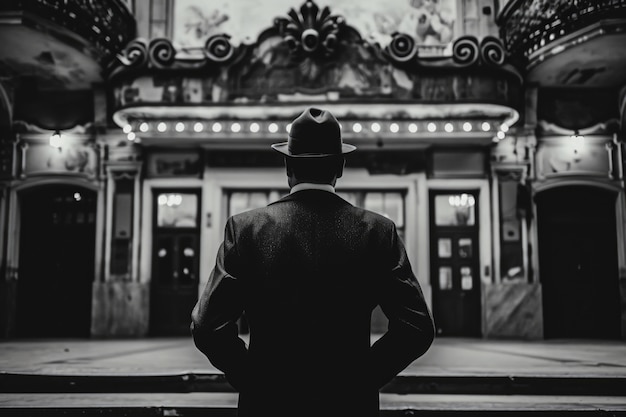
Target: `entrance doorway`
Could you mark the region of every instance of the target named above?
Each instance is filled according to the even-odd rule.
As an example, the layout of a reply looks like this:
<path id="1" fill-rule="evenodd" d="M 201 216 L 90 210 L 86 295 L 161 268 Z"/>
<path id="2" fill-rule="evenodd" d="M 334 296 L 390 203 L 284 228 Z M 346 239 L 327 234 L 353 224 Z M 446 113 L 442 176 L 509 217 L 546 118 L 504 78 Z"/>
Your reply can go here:
<path id="1" fill-rule="evenodd" d="M 79 187 L 66 185 L 36 187 L 23 192 L 20 196 L 20 237 L 16 334 L 23 337 L 87 337 L 90 333 L 91 320 L 92 286 L 94 277 L 95 243 L 96 192 Z"/>
<path id="2" fill-rule="evenodd" d="M 430 225 L 431 283 L 433 294 L 433 313 L 438 335 L 443 336 L 476 337 L 481 336 L 480 305 L 479 252 L 478 191 L 449 191 L 430 191 L 430 210 L 431 216 Z"/>
<path id="3" fill-rule="evenodd" d="M 199 193 L 194 191 L 160 190 L 154 193 L 155 220 L 153 230 L 152 273 L 150 312 L 150 334 L 154 336 L 175 336 L 188 335 L 192 309 L 197 303 L 199 279 L 199 242 L 200 238 L 199 217 Z"/>
<path id="4" fill-rule="evenodd" d="M 542 192 L 537 195 L 539 264 L 543 295 L 544 327 L 545 338 L 620 338 L 620 305 L 618 280 L 616 214 L 615 210 L 616 194 L 600 188 L 585 186 L 568 186 Z"/>

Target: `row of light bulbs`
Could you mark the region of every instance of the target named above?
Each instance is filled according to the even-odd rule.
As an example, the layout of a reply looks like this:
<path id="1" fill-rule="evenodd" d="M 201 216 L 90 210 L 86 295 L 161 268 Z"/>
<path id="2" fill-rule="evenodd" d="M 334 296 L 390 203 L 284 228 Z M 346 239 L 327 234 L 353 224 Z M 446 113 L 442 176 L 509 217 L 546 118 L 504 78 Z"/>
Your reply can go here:
<path id="1" fill-rule="evenodd" d="M 209 126 L 209 130 L 213 133 L 229 132 L 237 134 L 246 132 L 255 133 L 259 133 L 263 129 L 270 133 L 278 133 L 281 129 L 278 123 L 274 122 L 270 122 L 265 126 L 257 122 L 248 123 L 233 122 L 229 124 L 222 122 L 214 122 Z M 368 123 L 362 122 L 354 122 L 349 124 L 352 132 L 357 133 L 367 132 L 378 133 L 382 131 L 385 127 L 391 133 L 398 133 L 403 129 L 411 133 L 416 133 L 421 129 L 417 123 L 399 123 L 395 122 L 389 123 L 386 127 L 383 123 L 377 122 Z M 205 123 L 201 122 L 195 122 L 187 123 L 179 121 L 174 123 L 158 122 L 155 127 L 160 134 L 169 131 L 181 133 L 190 128 L 196 133 L 202 133 L 206 127 Z M 478 124 L 467 121 L 460 125 L 460 130 L 467 133 L 478 130 L 478 131 L 489 132 L 493 128 L 490 122 L 484 122 Z M 436 132 L 442 128 L 446 133 L 453 133 L 457 128 L 454 123 L 446 122 L 441 127 L 441 123 L 429 122 L 425 127 L 428 132 L 432 133 Z M 129 140 L 135 140 L 137 134 L 132 125 L 128 124 L 123 127 L 123 132 L 126 133 Z M 146 133 L 150 131 L 153 126 L 147 122 L 141 122 L 137 127 L 137 131 L 141 133 Z M 502 132 L 502 136 L 508 129 L 508 125 L 502 124 L 498 133 L 498 138 Z M 289 133 L 291 127 L 291 123 L 285 125 L 284 130 Z"/>
<path id="2" fill-rule="evenodd" d="M 366 123 L 354 122 L 351 126 L 353 133 L 360 133 L 369 127 L 369 131 L 376 133 L 382 131 L 382 125 L 378 122 L 373 122 L 368 126 Z M 50 137 L 49 143 L 51 147 L 61 148 L 63 141 L 62 135 L 59 131 L 55 131 Z M 509 129 L 507 124 L 502 123 L 493 141 L 500 141 L 506 137 L 506 133 Z M 128 124 L 123 127 L 123 132 L 127 134 L 127 139 L 133 141 L 138 139 L 132 125 Z M 230 123 L 230 132 L 235 133 L 240 133 L 244 129 L 241 123 L 237 122 Z M 224 129 L 224 125 L 220 122 L 214 122 L 211 126 L 212 133 L 221 133 Z M 248 131 L 252 133 L 257 133 L 261 131 L 261 124 L 253 122 L 248 125 Z M 272 122 L 267 125 L 267 131 L 270 133 L 277 133 L 280 129 L 279 124 Z M 400 124 L 394 122 L 387 125 L 389 132 L 398 133 L 401 128 Z M 405 126 L 407 131 L 411 133 L 417 133 L 420 127 L 415 123 L 410 123 Z M 173 125 L 176 132 L 181 133 L 185 131 L 186 125 L 184 122 L 178 122 Z M 205 125 L 201 122 L 195 122 L 193 125 L 193 131 L 197 133 L 204 131 Z M 468 133 L 474 130 L 474 124 L 465 121 L 462 125 L 462 130 Z M 439 128 L 437 124 L 433 122 L 429 122 L 426 126 L 426 130 L 431 133 L 436 132 Z M 169 127 L 167 123 L 163 122 L 159 122 L 156 127 L 156 130 L 162 133 L 167 131 Z M 138 131 L 145 133 L 150 130 L 150 126 L 147 122 L 143 122 L 138 125 Z M 492 125 L 488 122 L 481 122 L 479 129 L 486 133 L 492 129 Z M 446 122 L 443 126 L 443 130 L 450 134 L 456 129 L 452 123 Z M 291 122 L 285 126 L 285 131 L 289 133 L 291 126 Z"/>

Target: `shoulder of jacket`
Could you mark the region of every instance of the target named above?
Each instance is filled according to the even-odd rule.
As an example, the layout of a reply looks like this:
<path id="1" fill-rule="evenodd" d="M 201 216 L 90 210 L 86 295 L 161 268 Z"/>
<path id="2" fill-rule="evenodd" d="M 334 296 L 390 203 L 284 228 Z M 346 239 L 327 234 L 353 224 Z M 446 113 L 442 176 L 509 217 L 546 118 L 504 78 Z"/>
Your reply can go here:
<path id="1" fill-rule="evenodd" d="M 354 206 L 354 208 L 364 219 L 364 220 L 381 226 L 385 228 L 394 228 L 395 224 L 392 220 L 385 216 L 373 211 L 363 208 Z"/>

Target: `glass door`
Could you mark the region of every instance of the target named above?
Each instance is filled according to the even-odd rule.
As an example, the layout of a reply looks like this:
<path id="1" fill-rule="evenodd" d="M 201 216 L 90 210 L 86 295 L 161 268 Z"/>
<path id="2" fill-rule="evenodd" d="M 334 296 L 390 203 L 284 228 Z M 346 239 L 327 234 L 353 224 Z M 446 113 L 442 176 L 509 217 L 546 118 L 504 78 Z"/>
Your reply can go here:
<path id="1" fill-rule="evenodd" d="M 431 191 L 430 200 L 431 218 L 430 222 L 431 282 L 433 294 L 433 313 L 438 334 L 442 336 L 480 336 L 480 292 L 478 238 L 479 234 L 477 196 L 477 192 L 463 191 L 458 192 L 442 191 Z"/>

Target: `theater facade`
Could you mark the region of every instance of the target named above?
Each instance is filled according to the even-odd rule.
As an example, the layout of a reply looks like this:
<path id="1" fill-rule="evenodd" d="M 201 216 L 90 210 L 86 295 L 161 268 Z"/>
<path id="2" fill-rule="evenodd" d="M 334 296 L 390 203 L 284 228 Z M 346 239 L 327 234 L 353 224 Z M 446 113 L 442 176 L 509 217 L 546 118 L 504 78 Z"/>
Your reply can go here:
<path id="1" fill-rule="evenodd" d="M 310 1 L 294 0 L 218 2 L 195 0 L 76 1 L 10 0 L 0 5 L 0 329 L 3 337 L 132 337 L 189 335 L 190 312 L 211 271 L 228 216 L 273 202 L 289 192 L 282 159 L 269 145 L 285 140 L 292 120 L 308 105 L 328 109 L 340 120 L 344 141 L 359 147 L 349 158 L 336 192 L 351 203 L 381 213 L 395 221 L 434 316 L 440 337 L 540 339 L 561 338 L 626 339 L 626 201 L 624 183 L 624 147 L 626 110 L 626 0 L 462 0 Z M 378 309 L 373 313 L 372 332 L 383 332 L 387 321 Z M 244 316 L 239 329 L 248 331 Z"/>

